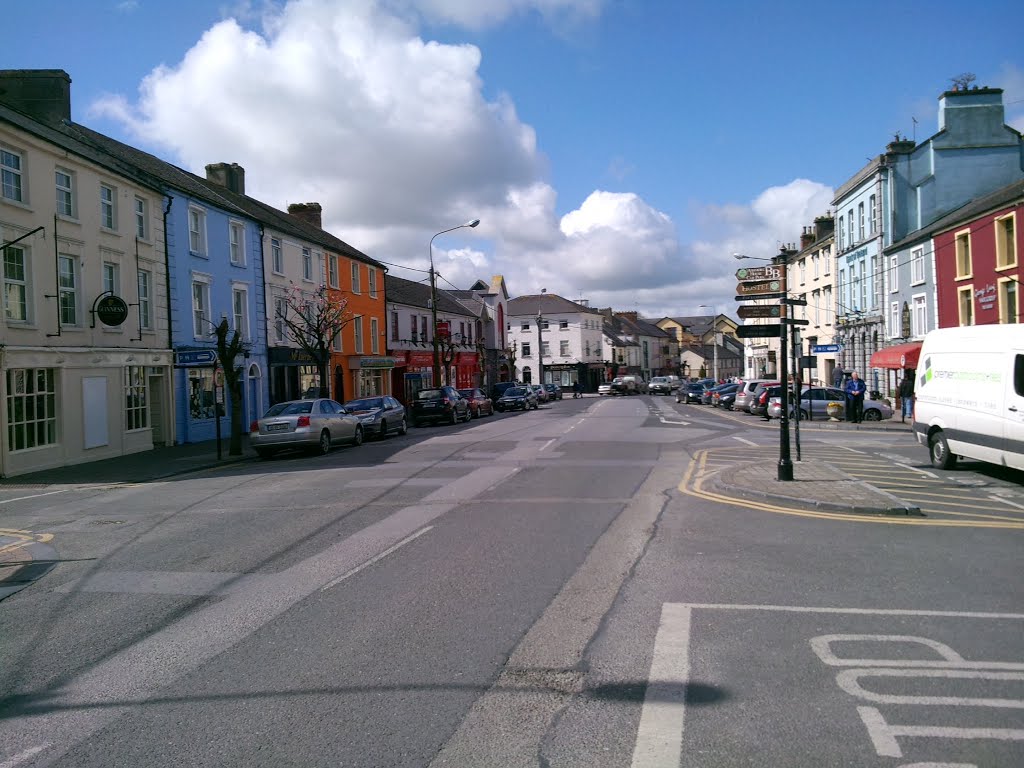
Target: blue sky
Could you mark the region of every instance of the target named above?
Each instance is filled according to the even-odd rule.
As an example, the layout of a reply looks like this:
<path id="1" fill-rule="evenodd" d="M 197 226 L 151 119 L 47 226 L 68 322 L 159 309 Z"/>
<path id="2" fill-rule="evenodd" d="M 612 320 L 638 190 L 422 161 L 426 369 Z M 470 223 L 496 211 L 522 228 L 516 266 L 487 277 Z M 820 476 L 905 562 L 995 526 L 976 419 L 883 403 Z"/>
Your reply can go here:
<path id="1" fill-rule="evenodd" d="M 705 313 L 702 304 L 733 314 L 735 252 L 770 256 L 828 208 L 833 191 L 899 133 L 922 140 L 936 131 L 937 99 L 955 74 L 974 72 L 977 84 L 1004 88 L 1008 123 L 1024 131 L 1024 4 L 1008 1 L 879 3 L 626 0 L 307 0 L 269 2 L 4 0 L 5 52 L 5 68 L 63 68 L 71 75 L 73 119 L 202 174 L 205 163 L 238 162 L 247 169 L 247 192 L 283 209 L 290 202 L 321 201 L 326 229 L 383 262 L 425 268 L 431 234 L 477 216 L 483 224 L 435 240 L 435 258 L 444 283 L 466 288 L 475 278 L 503 274 L 513 296 L 546 290 L 652 316 Z M 417 280 L 423 275 L 394 268 L 394 273 Z"/>

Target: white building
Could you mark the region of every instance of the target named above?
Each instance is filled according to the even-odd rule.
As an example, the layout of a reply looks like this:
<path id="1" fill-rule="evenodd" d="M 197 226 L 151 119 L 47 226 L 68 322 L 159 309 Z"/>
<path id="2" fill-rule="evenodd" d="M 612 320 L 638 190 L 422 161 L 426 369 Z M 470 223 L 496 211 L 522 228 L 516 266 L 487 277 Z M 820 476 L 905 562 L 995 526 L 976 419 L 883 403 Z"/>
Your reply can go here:
<path id="1" fill-rule="evenodd" d="M 599 383 L 604 380 L 606 365 L 602 350 L 602 335 L 603 317 L 598 310 L 553 294 L 543 293 L 510 299 L 508 305 L 507 339 L 510 360 L 514 356 L 515 379 L 529 383 L 556 383 L 565 388 L 571 387 L 578 381 L 583 382 L 585 391 L 595 391 Z"/>

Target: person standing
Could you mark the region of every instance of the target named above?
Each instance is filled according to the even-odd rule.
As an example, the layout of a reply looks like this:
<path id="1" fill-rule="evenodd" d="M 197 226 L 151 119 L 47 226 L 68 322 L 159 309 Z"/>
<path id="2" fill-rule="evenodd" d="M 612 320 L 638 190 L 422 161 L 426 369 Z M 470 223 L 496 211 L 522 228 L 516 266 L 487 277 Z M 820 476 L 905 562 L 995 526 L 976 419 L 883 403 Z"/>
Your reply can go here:
<path id="1" fill-rule="evenodd" d="M 860 423 L 863 418 L 863 414 L 864 398 L 866 390 L 866 385 L 859 377 L 857 372 L 853 371 L 845 389 L 848 405 L 848 419 L 854 423 Z"/>
<path id="2" fill-rule="evenodd" d="M 833 373 L 833 387 L 839 388 L 843 386 L 844 372 L 842 366 L 837 365 Z"/>
<path id="3" fill-rule="evenodd" d="M 909 416 L 912 420 L 913 415 L 914 393 L 914 384 L 915 372 L 912 370 L 906 370 L 898 391 L 901 401 L 901 422 L 905 422 Z"/>

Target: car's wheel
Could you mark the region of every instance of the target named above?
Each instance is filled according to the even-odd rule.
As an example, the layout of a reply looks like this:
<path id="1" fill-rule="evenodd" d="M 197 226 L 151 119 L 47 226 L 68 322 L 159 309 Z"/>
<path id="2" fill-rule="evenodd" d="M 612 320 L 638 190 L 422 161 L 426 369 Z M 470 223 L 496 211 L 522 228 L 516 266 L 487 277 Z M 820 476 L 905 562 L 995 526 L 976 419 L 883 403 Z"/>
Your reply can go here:
<path id="1" fill-rule="evenodd" d="M 864 421 L 881 421 L 881 412 L 876 409 L 868 409 L 864 414 Z"/>
<path id="2" fill-rule="evenodd" d="M 264 460 L 269 459 L 274 455 L 274 451 L 272 449 L 264 448 L 257 448 L 256 452 L 259 457 Z"/>
<path id="3" fill-rule="evenodd" d="M 317 449 L 320 455 L 325 455 L 329 453 L 331 449 L 331 438 L 328 430 L 324 429 L 320 435 Z"/>
<path id="4" fill-rule="evenodd" d="M 453 406 L 450 416 L 450 424 L 455 425 L 459 422 L 459 419 L 457 409 Z"/>
<path id="5" fill-rule="evenodd" d="M 408 428 L 407 422 L 404 416 L 403 417 L 398 428 L 398 434 L 403 435 L 407 434 Z"/>
<path id="6" fill-rule="evenodd" d="M 471 420 L 475 417 L 478 418 L 480 413 L 474 414 L 472 407 L 467 409 L 468 413 L 468 417 L 467 420 Z"/>
<path id="7" fill-rule="evenodd" d="M 354 435 L 352 439 L 352 445 L 357 446 L 362 445 L 364 439 L 364 435 L 363 430 L 361 425 L 357 425 Z"/>
<path id="8" fill-rule="evenodd" d="M 808 418 L 808 412 L 804 409 L 800 409 L 800 419 L 803 420 L 807 420 Z"/>
<path id="9" fill-rule="evenodd" d="M 388 430 L 388 426 L 386 421 L 382 420 L 379 427 L 379 432 L 378 434 L 381 439 L 386 439 L 389 435 Z"/>
<path id="10" fill-rule="evenodd" d="M 948 443 L 942 431 L 938 430 L 929 437 L 929 446 L 931 458 L 931 462 L 934 467 L 945 470 L 952 469 L 956 462 L 957 458 L 950 450 Z"/>

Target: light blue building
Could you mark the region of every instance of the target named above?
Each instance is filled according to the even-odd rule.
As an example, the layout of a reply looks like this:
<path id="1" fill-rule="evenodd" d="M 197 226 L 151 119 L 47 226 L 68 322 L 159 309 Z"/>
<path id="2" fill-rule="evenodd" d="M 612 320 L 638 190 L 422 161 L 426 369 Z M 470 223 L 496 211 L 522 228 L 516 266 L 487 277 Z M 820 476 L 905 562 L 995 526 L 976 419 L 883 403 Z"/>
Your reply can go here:
<path id="1" fill-rule="evenodd" d="M 938 132 L 920 143 L 899 136 L 880 154 L 837 190 L 834 200 L 836 223 L 836 302 L 837 342 L 843 345 L 839 363 L 847 370 L 859 370 L 871 389 L 890 394 L 900 376 L 897 372 L 871 366 L 871 354 L 895 343 L 919 337 L 935 325 L 934 270 L 929 248 L 919 243 L 892 251 L 886 249 L 977 197 L 1024 177 L 1024 137 L 1005 124 L 1001 89 L 977 88 L 944 92 L 939 99 Z"/>

